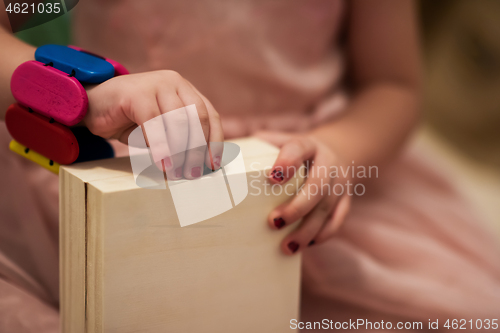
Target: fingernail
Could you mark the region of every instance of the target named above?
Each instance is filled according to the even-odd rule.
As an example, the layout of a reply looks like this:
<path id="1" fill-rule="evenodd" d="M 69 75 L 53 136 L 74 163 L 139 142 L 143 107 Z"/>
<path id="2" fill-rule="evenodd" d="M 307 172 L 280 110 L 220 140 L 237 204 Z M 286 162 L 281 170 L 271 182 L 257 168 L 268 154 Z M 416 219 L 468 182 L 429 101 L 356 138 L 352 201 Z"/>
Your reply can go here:
<path id="1" fill-rule="evenodd" d="M 283 181 L 284 177 L 283 178 L 283 173 L 280 171 L 276 169 L 271 172 L 270 177 L 271 177 L 277 181 Z"/>
<path id="2" fill-rule="evenodd" d="M 278 218 L 276 218 L 272 221 L 274 221 L 274 226 L 275 224 L 276 228 L 280 229 L 285 225 L 285 221 L 280 217 Z"/>
<path id="3" fill-rule="evenodd" d="M 177 167 L 179 168 L 175 169 L 175 177 L 177 178 L 181 178 L 182 176 L 182 167 Z"/>
<path id="4" fill-rule="evenodd" d="M 299 249 L 299 244 L 294 241 L 291 242 L 287 245 L 290 250 L 291 250 L 293 254 L 294 253 Z"/>
<path id="5" fill-rule="evenodd" d="M 216 156 L 214 159 L 214 169 L 218 169 L 220 168 L 221 156 Z"/>
<path id="6" fill-rule="evenodd" d="M 311 246 L 315 244 L 315 240 L 311 240 L 308 245 L 309 246 Z"/>
<path id="7" fill-rule="evenodd" d="M 170 158 L 166 157 L 168 158 L 166 158 L 162 161 L 164 161 L 164 164 L 165 168 L 169 168 L 172 167 L 172 163 Z"/>
<path id="8" fill-rule="evenodd" d="M 196 178 L 201 176 L 201 167 L 195 167 L 193 168 L 192 168 L 191 172 L 191 176 Z"/>

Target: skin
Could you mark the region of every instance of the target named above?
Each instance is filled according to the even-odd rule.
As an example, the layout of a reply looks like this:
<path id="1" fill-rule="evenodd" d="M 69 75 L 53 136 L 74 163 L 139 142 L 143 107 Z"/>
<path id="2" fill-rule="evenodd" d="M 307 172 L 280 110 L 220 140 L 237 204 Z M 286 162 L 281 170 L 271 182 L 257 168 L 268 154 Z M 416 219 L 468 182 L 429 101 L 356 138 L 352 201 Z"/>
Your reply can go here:
<path id="1" fill-rule="evenodd" d="M 283 180 L 270 177 L 271 183 L 284 183 L 293 176 L 293 172 L 287 173 L 291 166 L 297 167 L 307 160 L 315 162 L 313 168 L 335 166 L 382 166 L 397 154 L 418 120 L 421 88 L 420 65 L 415 6 L 412 1 L 379 0 L 375 1 L 352 0 L 348 24 L 347 49 L 351 66 L 348 73 L 353 89 L 352 99 L 342 118 L 301 135 L 263 132 L 256 135 L 279 146 L 281 150 L 273 169 L 285 170 Z M 272 228 L 277 229 L 282 219 L 287 226 L 303 218 L 299 227 L 286 236 L 280 246 L 285 254 L 297 253 L 313 241 L 317 245 L 332 237 L 343 221 L 349 210 L 351 197 L 346 194 L 341 196 L 329 195 L 327 191 L 314 195 L 310 185 L 332 184 L 336 183 L 345 184 L 349 181 L 356 183 L 363 179 L 329 178 L 322 172 L 314 172 L 312 177 L 307 177 L 305 190 L 270 213 L 267 221 Z"/>
<path id="2" fill-rule="evenodd" d="M 159 126 L 147 127 L 146 123 L 150 120 L 172 111 L 192 104 L 196 105 L 197 114 L 203 133 L 197 133 L 204 137 L 205 142 L 222 142 L 224 139 L 220 117 L 210 102 L 195 88 L 179 74 L 173 71 L 163 70 L 116 77 L 87 89 L 89 100 L 89 110 L 83 122 L 93 134 L 106 138 L 114 138 L 126 143 L 130 132 L 138 126 L 142 126 L 155 161 L 159 167 L 163 166 L 169 180 L 180 179 L 181 172 L 176 172 L 179 168 L 183 169 L 182 176 L 187 179 L 194 179 L 200 177 L 204 164 L 213 169 L 218 169 L 222 152 L 219 146 L 212 149 L 210 154 L 205 152 L 205 146 L 200 149 L 190 149 L 185 153 L 171 154 L 171 151 L 184 151 L 188 141 L 193 139 L 192 134 L 197 134 L 186 114 L 179 114 L 175 111 L 175 119 L 168 117 L 168 139 L 162 121 L 156 122 Z"/>
<path id="3" fill-rule="evenodd" d="M 278 170 L 268 178 L 272 184 L 284 184 L 294 175 L 289 167 L 297 168 L 307 161 L 311 165 L 304 189 L 289 201 L 277 207 L 269 214 L 268 223 L 273 230 L 293 224 L 302 219 L 300 226 L 285 237 L 281 244 L 282 252 L 291 255 L 305 249 L 313 240 L 316 245 L 332 237 L 342 223 L 349 211 L 352 196 L 345 194 L 340 196 L 328 195 L 328 191 L 312 191 L 313 186 L 358 183 L 361 179 L 332 178 L 324 172 L 311 172 L 323 167 L 382 166 L 397 154 L 417 121 L 419 112 L 421 78 L 417 30 L 414 2 L 409 0 L 351 0 L 347 19 L 347 49 L 350 65 L 348 72 L 352 90 L 351 100 L 343 117 L 303 134 L 295 135 L 289 133 L 261 132 L 256 135 L 278 146 L 281 150 L 272 170 Z M 115 78 L 88 89 L 89 111 L 83 122 L 94 134 L 123 141 L 134 128 L 161 114 L 185 105 L 196 104 L 206 140 L 222 142 L 223 136 L 218 114 L 208 100 L 176 72 L 168 71 L 156 71 Z M 2 17 L 4 28 L 0 32 L 0 57 L 0 117 L 4 118 L 4 110 L 14 101 L 9 90 L 10 77 L 17 66 L 24 61 L 33 59 L 34 49 L 18 40 L 7 31 L 6 17 Z M 194 178 L 189 171 L 204 160 L 208 166 L 215 167 L 209 157 L 184 156 L 182 161 L 173 161 L 174 167 L 163 166 L 168 174 L 182 163 L 189 166 L 183 169 L 183 176 L 189 179 Z"/>

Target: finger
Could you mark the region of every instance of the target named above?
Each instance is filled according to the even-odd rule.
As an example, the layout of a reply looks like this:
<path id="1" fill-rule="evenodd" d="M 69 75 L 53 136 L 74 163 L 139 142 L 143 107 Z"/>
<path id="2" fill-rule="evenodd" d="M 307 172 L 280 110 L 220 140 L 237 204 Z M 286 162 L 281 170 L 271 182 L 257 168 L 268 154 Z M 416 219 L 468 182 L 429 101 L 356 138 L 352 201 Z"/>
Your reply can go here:
<path id="1" fill-rule="evenodd" d="M 185 106 L 195 105 L 198 114 L 199 122 L 205 140 L 204 143 L 206 144 L 209 139 L 210 129 L 210 125 L 208 111 L 204 101 L 188 81 L 184 80 L 183 83 L 178 86 L 177 93 L 179 97 Z M 197 140 L 196 140 L 195 144 L 201 143 Z M 199 132 L 199 129 L 196 130 Z"/>
<path id="2" fill-rule="evenodd" d="M 326 222 L 320 232 L 314 238 L 314 243 L 318 244 L 323 242 L 334 236 L 337 231 L 344 221 L 350 209 L 352 197 L 348 195 L 344 195 L 344 196 L 340 198 L 333 212 L 333 216 Z"/>
<path id="3" fill-rule="evenodd" d="M 286 254 L 293 254 L 307 247 L 312 242 L 314 242 L 315 237 L 320 231 L 325 222 L 332 211 L 336 200 L 335 196 L 325 196 L 319 203 L 310 213 L 305 216 L 298 228 L 285 237 L 281 244 L 282 251 Z"/>
<path id="4" fill-rule="evenodd" d="M 305 139 L 293 139 L 282 146 L 276 161 L 273 166 L 269 177 L 272 183 L 284 183 L 294 176 L 295 172 L 300 168 L 305 161 L 310 159 L 316 154 L 316 146 L 312 141 Z"/>
<path id="5" fill-rule="evenodd" d="M 205 164 L 208 167 L 212 170 L 220 169 L 223 151 L 224 134 L 220 117 L 219 115 L 209 100 L 195 88 L 192 84 L 188 82 L 193 89 L 197 92 L 205 104 L 208 113 L 210 129 L 208 145 L 208 151 L 206 155 Z"/>
<path id="6" fill-rule="evenodd" d="M 277 207 L 269 216 L 269 223 L 273 229 L 279 229 L 285 226 L 293 223 L 308 214 L 322 199 L 326 195 L 330 195 L 330 178 L 327 171 L 328 170 L 327 166 L 330 165 L 329 161 L 324 160 L 319 153 L 316 157 L 315 163 L 310 169 L 306 181 L 295 197 L 294 197 L 288 202 Z"/>
<path id="7" fill-rule="evenodd" d="M 133 121 L 140 125 L 148 147 L 150 147 L 151 153 L 154 161 L 161 169 L 161 160 L 167 156 L 170 156 L 170 152 L 167 140 L 165 128 L 161 117 L 161 113 L 155 96 L 145 96 L 144 98 L 136 99 L 131 106 L 131 111 L 134 117 Z"/>
<path id="8" fill-rule="evenodd" d="M 202 98 L 206 104 L 209 117 L 210 126 L 210 130 L 208 151 L 206 155 L 205 161 L 205 165 L 213 170 L 217 170 L 220 168 L 222 159 L 224 143 L 224 135 L 221 120 L 219 115 L 216 111 L 212 104 L 202 95 Z"/>
<path id="9" fill-rule="evenodd" d="M 187 149 L 183 171 L 183 174 L 186 179 L 194 179 L 202 176 L 206 150 L 207 150 L 207 142 L 210 132 L 210 128 L 208 112 L 204 102 L 198 94 L 192 89 L 190 85 L 186 83 L 179 86 L 178 91 L 177 90 L 179 96 L 186 107 L 185 107 L 188 120 L 189 132 Z"/>
<path id="10" fill-rule="evenodd" d="M 189 132 L 187 115 L 183 103 L 175 91 L 159 90 L 157 97 L 158 104 L 161 112 L 163 121 L 166 131 L 167 140 L 171 155 L 163 160 L 166 168 L 166 175 L 168 180 L 177 180 L 182 178 L 183 168 L 187 146 Z"/>

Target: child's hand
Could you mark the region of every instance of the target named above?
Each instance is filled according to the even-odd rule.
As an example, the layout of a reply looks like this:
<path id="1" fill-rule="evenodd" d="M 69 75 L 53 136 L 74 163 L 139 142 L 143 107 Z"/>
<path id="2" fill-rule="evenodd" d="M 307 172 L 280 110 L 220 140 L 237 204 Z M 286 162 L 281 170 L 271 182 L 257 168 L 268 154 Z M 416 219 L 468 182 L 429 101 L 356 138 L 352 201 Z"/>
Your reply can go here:
<path id="1" fill-rule="evenodd" d="M 186 80 L 174 71 L 163 70 L 158 71 L 119 76 L 88 89 L 89 108 L 83 122 L 93 134 L 106 138 L 114 138 L 127 144 L 129 134 L 138 126 L 142 127 L 144 134 L 144 123 L 153 118 L 188 105 L 195 104 L 206 142 L 223 142 L 224 138 L 220 119 L 218 114 L 210 102 Z M 222 153 L 222 145 L 214 145 L 209 155 L 204 149 L 191 149 L 183 153 L 177 154 L 169 153 L 176 151 L 186 151 L 188 140 L 193 140 L 193 133 L 201 132 L 192 129 L 195 123 L 188 112 L 182 112 L 172 117 L 164 117 L 164 125 L 161 121 L 155 123 L 156 128 L 151 132 L 148 127 L 146 141 L 151 149 L 154 160 L 159 166 L 163 166 L 169 180 L 182 178 L 193 179 L 202 176 L 204 164 L 213 169 L 219 169 Z"/>
<path id="2" fill-rule="evenodd" d="M 301 225 L 285 237 L 281 245 L 283 252 L 287 254 L 293 254 L 309 245 L 320 243 L 331 237 L 341 224 L 348 212 L 350 207 L 351 196 L 347 195 L 347 186 L 348 178 L 343 178 L 342 172 L 337 173 L 340 178 L 331 177 L 332 167 L 345 165 L 329 148 L 311 136 L 305 135 L 297 135 L 269 132 L 260 132 L 255 135 L 281 148 L 279 155 L 273 167 L 269 178 L 272 184 L 285 184 L 304 163 L 309 166 L 308 174 L 304 186 L 294 198 L 274 209 L 267 218 L 272 229 L 278 229 L 302 219 Z M 335 183 L 339 185 L 334 188 Z"/>

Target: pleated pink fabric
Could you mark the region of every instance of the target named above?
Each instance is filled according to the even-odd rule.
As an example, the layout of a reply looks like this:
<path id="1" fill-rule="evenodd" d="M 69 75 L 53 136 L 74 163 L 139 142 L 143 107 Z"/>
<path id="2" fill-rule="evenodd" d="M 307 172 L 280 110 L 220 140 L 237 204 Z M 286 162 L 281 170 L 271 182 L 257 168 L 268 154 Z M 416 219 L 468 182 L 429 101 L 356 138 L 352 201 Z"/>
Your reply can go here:
<path id="1" fill-rule="evenodd" d="M 441 325 L 448 319 L 493 319 L 498 317 L 500 306 L 500 254 L 497 235 L 486 227 L 472 212 L 470 207 L 457 193 L 443 174 L 434 171 L 435 166 L 429 165 L 424 152 L 412 152 L 404 155 L 384 171 L 380 178 L 370 184 L 365 195 L 354 199 L 351 213 L 335 238 L 325 244 L 308 249 L 304 254 L 303 260 L 302 321 L 321 321 L 324 317 L 342 321 L 360 318 L 381 321 L 420 321 L 427 325 L 429 319 L 440 321 Z"/>
<path id="2" fill-rule="evenodd" d="M 250 135 L 259 129 L 294 131 L 304 131 L 336 117 L 348 101 L 341 90 L 344 58 L 337 41 L 345 10 L 342 0 L 282 0 L 266 1 L 252 0 L 207 2 L 193 1 L 117 1 L 87 0 L 79 2 L 74 17 L 75 44 L 123 63 L 133 72 L 171 68 L 181 73 L 210 99 L 222 117 L 226 138 Z M 425 152 L 403 152 L 401 157 L 380 172 L 380 177 L 369 183 L 365 195 L 354 199 L 351 213 L 335 237 L 327 243 L 307 249 L 303 255 L 303 278 L 301 312 L 301 321 L 318 321 L 324 319 L 343 321 L 359 319 L 396 322 L 456 319 L 498 318 L 500 305 L 500 254 L 498 242 L 474 214 L 443 174 L 425 159 Z M 57 177 L 8 151 L 9 137 L 2 123 L 0 133 L 0 332 L 54 333 L 59 331 L 58 312 Z"/>
<path id="3" fill-rule="evenodd" d="M 11 139 L 3 122 L 0 125 L 0 332 L 12 333 L 37 332 L 59 332 L 59 315 L 58 311 L 59 297 L 58 236 L 58 180 L 57 176 L 10 151 L 8 147 Z"/>

